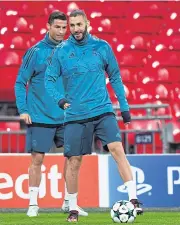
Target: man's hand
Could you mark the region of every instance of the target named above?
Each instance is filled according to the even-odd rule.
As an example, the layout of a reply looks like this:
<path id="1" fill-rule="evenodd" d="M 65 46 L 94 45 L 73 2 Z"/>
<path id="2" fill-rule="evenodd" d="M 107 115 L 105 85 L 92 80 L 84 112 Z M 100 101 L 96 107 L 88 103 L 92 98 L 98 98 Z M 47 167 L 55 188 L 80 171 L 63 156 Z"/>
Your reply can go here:
<path id="1" fill-rule="evenodd" d="M 70 107 L 70 104 L 69 103 L 65 103 L 64 106 L 64 110 Z"/>
<path id="2" fill-rule="evenodd" d="M 123 111 L 125 112 L 121 112 L 121 113 L 123 120 L 124 123 L 127 128 L 128 126 L 128 125 L 131 121 L 131 119 L 130 112 L 128 111 Z"/>
<path id="3" fill-rule="evenodd" d="M 130 122 L 128 122 L 124 124 L 126 129 L 130 128 L 129 127 Z"/>
<path id="4" fill-rule="evenodd" d="M 25 120 L 23 121 L 27 124 L 32 124 L 31 117 L 28 115 L 30 114 L 24 113 L 20 115 L 20 119 L 23 120 Z"/>
<path id="5" fill-rule="evenodd" d="M 68 101 L 65 99 L 61 99 L 58 103 L 59 107 L 64 110 L 70 107 L 70 104 L 66 102 Z"/>

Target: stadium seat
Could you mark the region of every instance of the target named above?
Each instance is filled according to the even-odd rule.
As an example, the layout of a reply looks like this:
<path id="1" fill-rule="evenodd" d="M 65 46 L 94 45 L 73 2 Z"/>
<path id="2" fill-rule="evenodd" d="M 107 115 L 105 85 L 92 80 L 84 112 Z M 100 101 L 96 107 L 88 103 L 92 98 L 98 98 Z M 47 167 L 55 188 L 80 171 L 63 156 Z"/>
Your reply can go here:
<path id="1" fill-rule="evenodd" d="M 116 50 L 114 50 L 115 54 L 120 66 L 123 67 L 143 67 L 145 63 L 146 65 L 146 60 L 147 52 L 137 50 L 133 49 L 121 49 L 121 47 L 122 46 L 118 45 Z"/>
<path id="2" fill-rule="evenodd" d="M 162 51 L 153 51 L 148 53 L 152 56 L 150 60 L 148 61 L 151 62 L 152 67 L 156 68 L 156 67 L 160 65 L 161 66 L 178 67 L 180 59 L 180 52 L 176 51 L 163 49 Z"/>
<path id="3" fill-rule="evenodd" d="M 151 48 L 157 51 L 160 51 L 160 49 L 163 49 L 175 51 L 179 51 L 180 49 L 180 39 L 179 35 L 174 34 L 172 33 L 169 37 L 167 34 L 166 32 L 166 34 L 156 35 L 154 35 L 151 42 L 152 42 Z"/>
<path id="4" fill-rule="evenodd" d="M 175 119 L 172 120 L 173 126 L 173 134 L 174 140 L 175 142 L 179 142 L 180 144 L 180 121 Z"/>
<path id="5" fill-rule="evenodd" d="M 167 67 L 163 66 L 165 67 L 160 67 L 157 69 L 157 73 L 153 74 L 155 75 L 155 79 L 160 83 L 160 82 L 163 83 L 165 82 L 172 83 L 180 82 L 180 69 L 177 67 Z"/>
<path id="6" fill-rule="evenodd" d="M 124 21 L 123 27 L 124 31 L 129 31 L 134 32 L 138 34 L 150 34 L 148 35 L 157 34 L 162 28 L 162 19 L 157 17 L 139 17 L 135 19 L 131 18 L 128 18 L 128 19 Z"/>
<path id="7" fill-rule="evenodd" d="M 174 100 L 179 102 L 180 96 L 180 90 L 179 83 L 175 83 L 173 84 L 171 90 L 172 88 L 173 96 Z"/>
<path id="8" fill-rule="evenodd" d="M 176 120 L 180 120 L 180 105 L 179 101 L 177 101 L 173 103 L 172 106 L 172 111 L 173 115 Z"/>
<path id="9" fill-rule="evenodd" d="M 7 134 L 8 133 L 0 135 L 0 142 L 2 153 L 24 153 L 25 151 L 25 139 L 26 139 L 24 134 L 9 134 L 11 133 Z"/>
<path id="10" fill-rule="evenodd" d="M 173 35 L 168 38 L 169 45 L 169 49 L 173 50 L 178 51 L 180 50 L 180 37 L 177 35 Z"/>
<path id="11" fill-rule="evenodd" d="M 18 122 L 0 122 L 0 130 L 3 131 L 15 131 L 20 130 L 20 123 Z"/>
<path id="12" fill-rule="evenodd" d="M 178 75 L 178 68 L 176 68 L 165 66 L 161 66 L 161 65 L 156 68 L 154 68 L 151 66 L 145 66 L 138 74 L 138 78 L 137 76 L 138 81 L 139 81 L 144 84 L 149 84 L 155 82 L 161 84 L 171 83 L 176 82 L 180 79 Z"/>
<path id="13" fill-rule="evenodd" d="M 128 139 L 129 145 L 135 145 L 135 137 L 136 133 L 141 133 L 137 131 L 146 130 L 146 133 L 150 132 L 153 130 L 158 130 L 158 129 L 160 125 L 160 121 L 150 120 L 145 120 L 143 121 L 133 121 L 132 120 L 130 129 L 134 130 L 137 132 L 135 132 L 128 134 Z M 154 137 L 153 135 L 155 146 L 155 152 L 153 152 L 153 145 L 151 144 L 147 144 L 145 145 L 141 144 L 137 144 L 136 146 L 136 150 L 138 154 L 151 154 L 153 153 L 158 154 L 162 153 L 162 145 L 161 134 L 159 133 L 154 133 Z"/>
<path id="14" fill-rule="evenodd" d="M 116 35 L 117 40 L 118 44 L 121 44 L 123 48 L 127 49 L 131 49 L 143 51 L 147 51 L 150 45 L 150 43 L 151 39 L 150 39 L 149 35 L 141 34 L 136 34 L 131 32 L 127 33 L 122 31 L 119 31 Z"/>
<path id="15" fill-rule="evenodd" d="M 40 2 L 37 4 L 36 4 L 33 2 L 28 2 L 24 1 L 26 2 L 22 2 L 21 6 L 17 9 L 18 11 L 18 15 L 24 17 L 30 17 L 32 18 L 38 16 L 36 15 L 41 16 L 45 15 L 44 9 L 45 3 L 46 2 Z"/>
<path id="16" fill-rule="evenodd" d="M 133 89 L 131 89 L 129 88 L 129 84 L 125 84 L 127 85 L 124 85 L 125 95 L 126 93 L 126 98 L 128 99 L 129 103 L 132 103 L 134 100 L 134 93 Z M 107 84 L 107 90 L 108 88 L 109 95 L 111 99 L 112 103 L 116 105 L 119 104 L 118 100 L 112 87 L 110 83 Z"/>
<path id="17" fill-rule="evenodd" d="M 162 26 L 163 28 L 159 33 L 164 36 L 166 35 L 167 36 L 175 35 L 179 35 L 179 20 L 172 20 L 168 18 L 169 19 L 164 20 Z"/>
<path id="18" fill-rule="evenodd" d="M 110 5 L 109 2 L 103 1 L 95 2 L 97 3 L 93 4 L 93 9 L 92 6 L 92 2 L 87 2 L 89 1 L 83 2 L 84 1 L 80 2 L 76 2 L 77 6 L 82 9 L 84 9 L 87 15 L 91 17 L 89 19 L 93 17 L 95 15 L 100 15 L 111 18 L 117 17 L 117 18 L 125 16 L 127 14 L 127 10 L 129 5 L 129 3 L 124 1 L 125 2 L 121 2 L 120 6 L 119 3 L 120 2 L 112 1 Z M 101 14 L 98 14 L 99 13 Z"/>
<path id="19" fill-rule="evenodd" d="M 160 18 L 165 14 L 167 13 L 167 10 L 168 6 L 167 2 L 149 1 L 143 1 L 139 2 L 137 1 L 135 5 L 134 2 L 131 2 L 129 5 L 129 14 L 132 18 L 132 16 L 136 16 L 135 14 L 139 13 L 139 16 Z"/>
<path id="20" fill-rule="evenodd" d="M 130 83 L 134 83 L 134 85 L 137 81 L 140 68 L 139 70 L 139 68 L 123 67 L 121 69 L 120 67 L 120 72 L 122 79 L 125 84 Z"/>
<path id="21" fill-rule="evenodd" d="M 35 22 L 33 19 L 34 18 L 28 18 L 20 17 L 17 15 L 11 15 L 7 16 L 8 15 L 4 16 L 3 20 L 2 27 L 7 28 L 8 33 L 9 32 L 13 32 L 17 33 L 21 32 L 28 33 L 32 33 L 33 31 L 34 26 Z"/>
<path id="22" fill-rule="evenodd" d="M 3 66 L 18 65 L 21 63 L 21 58 L 19 54 L 18 55 L 17 51 L 10 51 L 6 50 L 8 51 L 1 51 L 0 58 L 0 67 Z"/>
<path id="23" fill-rule="evenodd" d="M 3 102 L 13 102 L 15 101 L 14 86 L 15 82 L 19 67 L 12 67 L 8 66 L 10 67 L 0 67 L 0 101 Z"/>
<path id="24" fill-rule="evenodd" d="M 137 99 L 141 100 L 138 102 L 142 104 L 145 103 L 149 103 L 154 102 L 158 100 L 162 101 L 164 103 L 169 103 L 173 97 L 173 93 L 172 86 L 168 84 L 157 84 L 149 83 L 151 84 L 146 83 L 148 84 L 143 84 L 137 88 L 135 93 L 136 97 L 136 99 Z"/>
<path id="25" fill-rule="evenodd" d="M 26 33 L 15 33 L 7 32 L 7 35 L 3 35 L 2 37 L 3 45 L 4 43 L 4 48 L 8 49 L 17 50 L 21 50 L 25 51 L 37 42 L 35 38 L 30 34 Z"/>
<path id="26" fill-rule="evenodd" d="M 113 18 L 104 17 L 104 16 L 102 17 L 96 17 L 91 19 L 90 23 L 91 29 L 91 33 L 101 33 L 106 34 L 106 33 L 110 34 L 108 33 L 116 34 L 117 31 L 118 33 L 118 26 L 117 19 Z"/>

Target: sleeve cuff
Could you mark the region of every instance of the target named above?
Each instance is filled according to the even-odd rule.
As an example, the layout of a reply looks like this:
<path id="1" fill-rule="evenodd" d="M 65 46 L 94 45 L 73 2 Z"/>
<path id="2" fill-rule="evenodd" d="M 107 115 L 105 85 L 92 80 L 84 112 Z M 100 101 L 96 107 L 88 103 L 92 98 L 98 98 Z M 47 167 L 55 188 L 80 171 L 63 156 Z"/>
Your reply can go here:
<path id="1" fill-rule="evenodd" d="M 130 113 L 129 111 L 123 111 L 125 112 L 121 112 L 122 118 L 123 118 L 123 122 L 126 123 L 131 122 L 131 118 Z"/>
<path id="2" fill-rule="evenodd" d="M 67 100 L 66 99 L 62 99 L 60 100 L 59 100 L 58 104 L 60 108 L 64 110 L 64 106 L 67 102 Z"/>

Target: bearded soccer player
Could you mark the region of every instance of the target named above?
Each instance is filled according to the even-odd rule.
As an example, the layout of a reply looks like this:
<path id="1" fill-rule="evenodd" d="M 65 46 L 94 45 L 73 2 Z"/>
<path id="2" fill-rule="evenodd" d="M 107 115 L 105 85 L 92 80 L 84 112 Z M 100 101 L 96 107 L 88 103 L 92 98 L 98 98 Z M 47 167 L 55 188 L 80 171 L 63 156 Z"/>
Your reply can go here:
<path id="1" fill-rule="evenodd" d="M 94 134 L 102 141 L 103 146 L 107 146 L 110 152 L 117 164 L 120 175 L 124 182 L 124 184 L 127 188 L 129 196 L 129 200 L 135 205 L 137 213 L 141 214 L 143 211 L 137 198 L 136 191 L 136 184 L 133 180 L 132 172 L 128 161 L 124 152 L 119 128 L 109 96 L 106 85 L 106 80 L 105 73 L 107 73 L 111 84 L 119 101 L 121 113 L 125 125 L 127 126 L 131 120 L 128 103 L 126 98 L 123 84 L 121 78 L 117 61 L 110 45 L 105 41 L 92 36 L 87 31 L 89 23 L 83 10 L 76 10 L 71 12 L 69 19 L 69 23 L 71 35 L 67 41 L 56 49 L 56 51 L 49 66 L 47 67 L 45 79 L 45 86 L 49 94 L 60 107 L 65 110 L 65 135 L 64 144 L 65 148 L 64 153 L 68 160 L 68 164 L 66 174 L 67 189 L 69 194 L 70 204 L 70 213 L 66 221 L 73 222 L 78 221 L 77 199 L 78 189 L 78 175 L 83 155 L 91 154 L 91 145 Z M 63 95 L 56 89 L 57 81 L 62 75 L 65 91 L 65 95 Z"/>

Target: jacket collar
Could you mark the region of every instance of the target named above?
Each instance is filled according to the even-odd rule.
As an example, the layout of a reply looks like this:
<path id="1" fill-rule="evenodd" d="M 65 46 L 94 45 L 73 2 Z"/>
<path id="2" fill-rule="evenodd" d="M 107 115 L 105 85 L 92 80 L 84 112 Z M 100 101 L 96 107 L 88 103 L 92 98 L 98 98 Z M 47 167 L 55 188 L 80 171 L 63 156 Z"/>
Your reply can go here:
<path id="1" fill-rule="evenodd" d="M 91 35 L 88 33 L 87 33 L 84 38 L 80 41 L 78 41 L 72 36 L 74 35 L 70 35 L 69 39 L 67 40 L 69 40 L 73 43 L 80 46 L 86 45 L 91 38 Z"/>
<path id="2" fill-rule="evenodd" d="M 49 32 L 47 32 L 43 40 L 45 42 L 49 45 L 52 45 L 50 46 L 54 47 L 61 43 L 63 41 L 58 41 L 60 42 L 50 39 L 49 34 Z"/>

